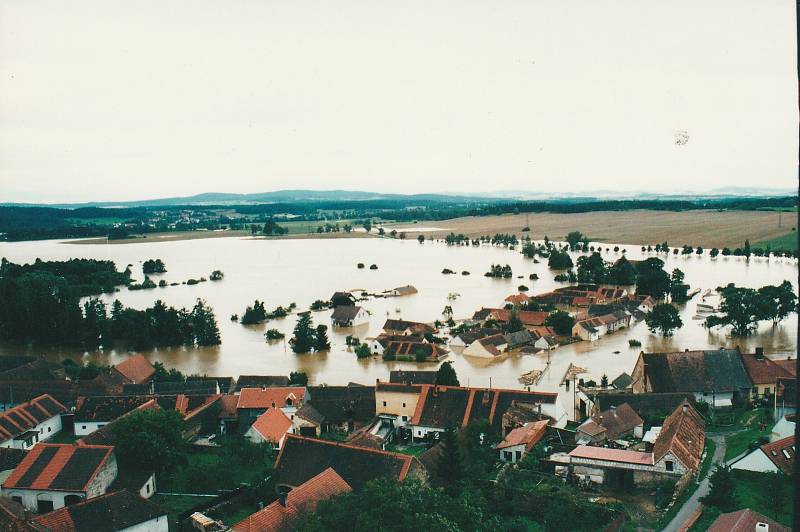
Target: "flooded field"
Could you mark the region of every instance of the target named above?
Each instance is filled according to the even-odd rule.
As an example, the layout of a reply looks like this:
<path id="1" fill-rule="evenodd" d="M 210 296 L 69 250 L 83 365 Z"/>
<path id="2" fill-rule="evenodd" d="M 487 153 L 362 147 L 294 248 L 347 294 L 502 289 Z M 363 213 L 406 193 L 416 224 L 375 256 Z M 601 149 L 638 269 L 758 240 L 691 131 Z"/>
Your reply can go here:
<path id="1" fill-rule="evenodd" d="M 199 296 L 215 309 L 223 344 L 212 348 L 174 348 L 144 352 L 149 358 L 188 373 L 212 375 L 283 374 L 299 370 L 307 373 L 312 383 L 345 384 L 352 381 L 367 384 L 388 377 L 389 369 L 435 369 L 437 364 L 388 363 L 378 358 L 360 360 L 344 345 L 347 334 L 363 338 L 378 335 L 386 317 L 429 322 L 442 318 L 443 307 L 451 304 L 455 318 L 465 318 L 481 307 L 496 307 L 521 284 L 529 286 L 531 295 L 558 287 L 545 261 L 537 264 L 515 251 L 497 247 L 448 247 L 442 243 L 384 239 L 344 239 L 272 240 L 245 237 L 142 243 L 132 246 L 67 244 L 55 241 L 0 243 L 0 255 L 15 263 L 78 257 L 114 260 L 120 270 L 131 263 L 135 279 L 142 280 L 141 261 L 158 257 L 166 263 L 167 273 L 150 277 L 175 282 L 206 276 L 218 268 L 226 274 L 222 281 L 135 291 L 125 290 L 102 298 L 110 304 L 116 297 L 129 307 L 144 308 L 159 298 L 171 305 L 190 307 Z M 725 330 L 709 331 L 693 318 L 699 295 L 680 309 L 684 325 L 672 338 L 664 339 L 651 335 L 643 322 L 590 343 L 582 342 L 557 348 L 548 355 L 509 355 L 493 361 L 449 354 L 463 385 L 519 388 L 518 376 L 533 369 L 546 370 L 536 389 L 555 392 L 570 362 L 589 370 L 585 378 L 615 377 L 623 371 L 630 372 L 640 349 L 649 351 L 712 348 L 737 345 L 746 351 L 762 345 L 766 353 L 776 357 L 795 356 L 798 316 L 793 315 L 776 328 L 764 322 L 757 335 L 744 339 L 728 338 Z M 267 310 L 294 302 L 304 311 L 315 299 L 328 299 L 334 291 L 346 290 L 377 292 L 408 284 L 416 286 L 418 293 L 411 296 L 373 299 L 361 304 L 372 314 L 369 324 L 351 329 L 330 329 L 331 351 L 295 356 L 284 341 L 267 344 L 263 335 L 267 328 L 278 328 L 290 338 L 295 322 L 294 315 L 257 326 L 244 326 L 229 319 L 232 314 L 242 314 L 255 298 L 266 302 Z M 713 288 L 730 282 L 751 287 L 780 283 L 786 279 L 796 283 L 798 268 L 797 260 L 730 257 L 668 255 L 665 269 L 681 268 L 692 288 Z M 113 364 L 123 359 L 127 353 L 110 350 L 89 353 L 0 345 L 0 354 L 43 354 L 55 360 L 67 357 Z M 493 263 L 510 264 L 515 276 L 511 279 L 493 279 L 482 276 Z M 314 322 L 330 325 L 330 311 L 313 312 Z M 630 260 L 643 257 L 638 246 L 626 246 Z M 622 252 L 604 251 L 605 260 L 614 261 Z M 627 341 L 632 338 L 642 341 L 642 348 L 630 348 Z M 442 268 L 452 269 L 457 275 L 442 275 Z M 538 281 L 528 281 L 531 272 L 539 275 Z M 363 270 L 355 268 L 358 262 L 367 264 Z"/>

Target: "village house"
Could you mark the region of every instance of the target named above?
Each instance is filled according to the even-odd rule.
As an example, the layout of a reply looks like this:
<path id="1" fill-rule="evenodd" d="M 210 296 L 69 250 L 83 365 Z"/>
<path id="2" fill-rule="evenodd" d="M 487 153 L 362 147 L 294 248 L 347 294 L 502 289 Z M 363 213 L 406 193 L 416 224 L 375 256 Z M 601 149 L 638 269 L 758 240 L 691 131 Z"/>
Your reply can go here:
<path id="1" fill-rule="evenodd" d="M 526 311 L 522 310 L 513 312 L 506 309 L 492 309 L 486 321 L 492 320 L 502 324 L 507 324 L 511 318 L 512 314 L 515 314 L 525 328 L 543 326 L 550 313 L 543 311 Z"/>
<path id="2" fill-rule="evenodd" d="M 481 419 L 487 420 L 499 431 L 502 426 L 503 414 L 515 403 L 529 403 L 541 414 L 552 419 L 555 426 L 562 427 L 566 424 L 567 414 L 561 410 L 557 401 L 558 393 L 532 392 L 517 390 L 494 389 L 423 385 L 413 416 L 409 423 L 413 439 L 418 440 L 436 438 L 448 428 L 462 429 L 474 421 Z"/>
<path id="3" fill-rule="evenodd" d="M 505 462 L 516 463 L 523 459 L 526 455 L 544 436 L 547 430 L 548 424 L 548 420 L 544 420 L 527 423 L 510 431 L 500 443 L 496 447 L 500 454 L 500 459 Z"/>
<path id="4" fill-rule="evenodd" d="M 117 465 L 112 446 L 53 444 L 43 443 L 32 449 L 7 479 L 3 482 L 1 491 L 3 496 L 22 504 L 26 509 L 39 513 L 44 513 L 105 494 L 108 488 L 117 477 Z"/>
<path id="5" fill-rule="evenodd" d="M 125 383 L 141 384 L 148 383 L 153 377 L 155 373 L 155 369 L 151 363 L 141 354 L 135 354 L 130 356 L 124 361 L 114 366 L 112 370 L 120 375 L 123 379 Z"/>
<path id="6" fill-rule="evenodd" d="M 502 333 L 502 330 L 497 328 L 476 327 L 458 334 L 449 341 L 450 347 L 454 347 L 463 348 L 475 341 L 482 338 Z"/>
<path id="7" fill-rule="evenodd" d="M 121 532 L 169 532 L 168 512 L 156 504 L 134 494 L 127 490 L 120 490 L 67 506 L 34 518 L 33 522 L 39 530 L 51 532 L 77 532 L 107 530 L 113 530 Z"/>
<path id="8" fill-rule="evenodd" d="M 402 481 L 408 478 L 426 479 L 427 475 L 423 467 L 416 458 L 409 455 L 359 447 L 338 442 L 288 435 L 276 460 L 273 480 L 278 489 L 284 492 L 295 489 L 330 467 L 357 493 L 370 481 L 380 478 L 387 478 Z"/>
<path id="9" fill-rule="evenodd" d="M 462 353 L 464 355 L 482 358 L 493 358 L 501 355 L 508 349 L 508 341 L 505 335 L 501 334 L 494 335 L 476 340 L 467 346 Z"/>
<path id="10" fill-rule="evenodd" d="M 287 434 L 291 432 L 293 428 L 293 421 L 279 408 L 269 408 L 257 418 L 245 433 L 244 437 L 254 443 L 265 443 L 274 448 L 280 449 Z"/>
<path id="11" fill-rule="evenodd" d="M 404 426 L 410 421 L 413 416 L 424 385 L 420 384 L 394 383 L 382 382 L 378 380 L 375 387 L 375 416 L 385 415 L 394 416 L 396 426 L 400 427 Z"/>
<path id="12" fill-rule="evenodd" d="M 389 344 L 394 342 L 409 343 L 428 343 L 424 337 L 415 335 L 392 335 L 382 334 L 377 337 L 368 340 L 371 353 L 382 356 Z"/>
<path id="13" fill-rule="evenodd" d="M 305 407 L 311 405 L 322 418 L 321 431 L 335 431 L 352 432 L 370 423 L 375 416 L 376 404 L 376 396 L 375 387 L 350 384 L 346 386 L 316 386 L 307 388 L 308 402 L 297 412 L 306 411 Z M 301 426 L 299 434 L 306 435 Z"/>
<path id="14" fill-rule="evenodd" d="M 388 296 L 398 297 L 412 295 L 418 293 L 418 290 L 414 286 L 410 285 L 405 285 L 387 291 L 384 293 Z"/>
<path id="15" fill-rule="evenodd" d="M 510 333 L 504 334 L 507 344 L 506 350 L 510 350 L 516 349 L 531 344 L 534 340 L 534 336 L 530 332 L 523 328 L 522 330 Z"/>
<path id="16" fill-rule="evenodd" d="M 577 403 L 576 421 L 583 420 L 600 412 L 609 410 L 613 406 L 619 407 L 626 402 L 643 419 L 656 417 L 663 418 L 667 416 L 674 410 L 675 406 L 686 400 L 695 403 L 694 394 L 689 392 L 657 393 L 633 393 L 629 386 L 621 390 L 612 387 L 606 388 L 595 387 L 589 388 L 579 385 L 576 395 Z"/>
<path id="17" fill-rule="evenodd" d="M 763 348 L 755 348 L 755 353 L 751 354 L 742 353 L 741 356 L 746 371 L 752 383 L 751 394 L 751 399 L 755 400 L 762 399 L 771 399 L 774 393 L 778 378 L 791 378 L 795 376 L 795 372 L 774 361 L 764 356 Z"/>
<path id="18" fill-rule="evenodd" d="M 350 292 L 334 292 L 330 299 L 330 306 L 334 308 L 340 306 L 354 306 L 356 302 L 355 296 Z"/>
<path id="19" fill-rule="evenodd" d="M 250 388 L 281 387 L 286 387 L 290 385 L 289 377 L 281 375 L 241 375 L 236 382 L 232 391 L 239 392 L 244 388 Z"/>
<path id="20" fill-rule="evenodd" d="M 298 408 L 306 402 L 306 387 L 271 387 L 267 388 L 243 388 L 239 395 L 237 405 L 238 429 L 241 434 L 246 433 L 255 420 L 269 408 L 278 408 L 291 420 Z"/>
<path id="21" fill-rule="evenodd" d="M 438 331 L 434 327 L 425 323 L 394 319 L 387 319 L 383 326 L 383 330 L 386 334 L 393 335 L 412 335 L 423 336 L 427 333 L 434 334 Z"/>
<path id="22" fill-rule="evenodd" d="M 404 341 L 390 341 L 384 349 L 383 357 L 389 359 L 403 361 L 414 361 L 437 362 L 447 357 L 448 353 L 447 349 L 437 344 Z"/>
<path id="23" fill-rule="evenodd" d="M 708 527 L 707 532 L 791 532 L 791 528 L 783 525 L 767 517 L 748 508 L 734 512 L 722 514 Z"/>
<path id="24" fill-rule="evenodd" d="M 279 531 L 287 531 L 297 529 L 307 515 L 315 512 L 318 503 L 339 494 L 351 492 L 353 488 L 330 467 L 285 494 L 281 494 L 277 500 L 233 526 L 232 530 L 236 532 Z"/>
<path id="25" fill-rule="evenodd" d="M 390 373 L 389 383 L 420 384 L 435 384 L 437 379 L 438 371 L 410 370 L 392 370 Z"/>
<path id="26" fill-rule="evenodd" d="M 322 428 L 325 421 L 325 418 L 311 403 L 307 402 L 296 411 L 294 416 L 292 433 L 310 437 L 319 437 L 322 432 Z"/>
<path id="27" fill-rule="evenodd" d="M 797 414 L 788 414 L 781 417 L 771 430 L 770 437 L 769 435 L 770 442 L 773 442 L 795 434 Z"/>
<path id="28" fill-rule="evenodd" d="M 518 293 L 507 296 L 502 303 L 501 307 L 505 308 L 507 304 L 516 309 L 527 306 L 531 302 L 531 297 L 524 293 Z"/>
<path id="29" fill-rule="evenodd" d="M 332 323 L 334 327 L 355 327 L 369 323 L 369 313 L 363 307 L 356 305 L 351 306 L 339 306 L 335 307 L 331 316 Z"/>
<path id="30" fill-rule="evenodd" d="M 77 440 L 76 445 L 110 445 L 112 446 L 116 444 L 115 426 L 123 419 L 135 413 L 150 410 L 160 410 L 161 408 L 156 400 L 152 398 L 135 409 L 121 416 L 115 420 L 87 435 Z"/>
<path id="31" fill-rule="evenodd" d="M 74 418 L 74 432 L 76 436 L 86 436 L 151 400 L 152 397 L 145 395 L 129 395 L 127 396 L 110 396 L 82 397 L 77 400 Z"/>
<path id="32" fill-rule="evenodd" d="M 623 311 L 616 311 L 616 312 L 588 318 L 577 321 L 573 326 L 572 335 L 579 337 L 583 340 L 588 341 L 594 341 L 605 335 L 616 331 L 622 328 L 630 326 L 631 317 L 630 313 Z"/>
<path id="33" fill-rule="evenodd" d="M 676 481 L 685 475 L 695 475 L 700 467 L 705 446 L 705 421 L 689 402 L 684 402 L 666 419 L 655 441 L 651 452 L 616 449 L 586 445 L 580 445 L 568 454 L 573 474 L 582 479 L 615 487 L 645 486 L 654 485 L 670 479 Z"/>
<path id="34" fill-rule="evenodd" d="M 727 407 L 748 401 L 751 383 L 738 348 L 732 349 L 702 350 L 662 353 L 640 353 L 631 376 L 633 380 L 632 388 L 635 393 L 651 392 L 660 393 L 687 392 L 693 393 L 697 401 L 703 401 L 715 408 Z"/>
<path id="35" fill-rule="evenodd" d="M 611 406 L 609 410 L 596 414 L 582 423 L 576 430 L 576 442 L 579 444 L 600 443 L 607 440 L 616 440 L 629 435 L 639 438 L 643 438 L 643 430 L 644 422 L 634 409 L 627 402 L 619 406 Z"/>
<path id="36" fill-rule="evenodd" d="M 793 434 L 782 439 L 762 445 L 750 453 L 735 462 L 731 465 L 731 469 L 744 470 L 765 473 L 780 473 L 791 476 L 796 452 L 795 443 L 795 435 Z"/>
<path id="37" fill-rule="evenodd" d="M 68 410 L 63 405 L 48 394 L 44 394 L 30 401 L 16 406 L 0 413 L 0 447 L 7 448 L 28 449 L 40 442 L 51 438 L 62 430 L 62 422 L 61 415 Z"/>
<path id="38" fill-rule="evenodd" d="M 554 330 L 550 327 L 537 327 L 531 332 L 532 338 L 531 345 L 538 350 L 548 351 L 554 349 L 559 346 L 559 340 Z"/>

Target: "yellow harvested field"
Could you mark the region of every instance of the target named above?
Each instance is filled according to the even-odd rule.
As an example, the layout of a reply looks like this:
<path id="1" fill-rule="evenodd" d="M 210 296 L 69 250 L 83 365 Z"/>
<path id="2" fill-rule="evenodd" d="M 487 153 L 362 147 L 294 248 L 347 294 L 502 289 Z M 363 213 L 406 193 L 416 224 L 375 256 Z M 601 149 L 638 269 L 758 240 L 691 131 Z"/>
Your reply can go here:
<path id="1" fill-rule="evenodd" d="M 433 226 L 442 230 L 425 232 L 426 236 L 443 236 L 451 232 L 465 234 L 471 237 L 500 233 L 527 234 L 534 239 L 542 239 L 546 234 L 550 239 L 561 240 L 571 231 L 579 231 L 589 236 L 591 240 L 628 244 L 653 244 L 667 241 L 672 247 L 687 244 L 706 247 L 740 247 L 747 238 L 753 243 L 787 234 L 797 225 L 797 213 L 782 213 L 782 227 L 778 225 L 778 213 L 774 211 L 720 211 L 705 210 L 678 212 L 643 210 L 628 211 L 605 211 L 571 214 L 547 213 L 531 213 L 527 215 L 530 232 L 521 233 L 526 224 L 526 214 L 477 217 L 467 217 L 431 222 L 420 222 L 416 225 Z M 393 224 L 386 229 L 413 229 L 414 224 Z M 417 234 L 409 232 L 411 237 Z"/>

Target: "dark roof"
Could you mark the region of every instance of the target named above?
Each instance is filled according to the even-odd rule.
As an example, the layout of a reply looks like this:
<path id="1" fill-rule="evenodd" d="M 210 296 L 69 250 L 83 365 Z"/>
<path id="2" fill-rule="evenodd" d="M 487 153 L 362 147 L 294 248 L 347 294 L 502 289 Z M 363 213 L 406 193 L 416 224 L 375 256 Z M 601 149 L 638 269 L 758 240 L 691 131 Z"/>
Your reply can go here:
<path id="1" fill-rule="evenodd" d="M 18 436 L 36 427 L 37 425 L 66 411 L 65 407 L 48 394 L 44 394 L 28 402 L 20 404 L 10 409 L 0 413 L 0 441 L 4 441 Z"/>
<path id="2" fill-rule="evenodd" d="M 482 327 L 477 327 L 458 334 L 457 337 L 459 338 L 467 345 L 479 339 L 497 334 L 503 332 L 499 329 Z"/>
<path id="3" fill-rule="evenodd" d="M 369 386 L 314 386 L 307 389 L 309 396 L 309 402 L 324 418 L 327 423 L 340 424 L 348 421 L 369 422 L 375 415 L 375 387 Z"/>
<path id="4" fill-rule="evenodd" d="M 96 446 L 40 443 L 31 450 L 3 484 L 3 489 L 30 489 L 64 491 L 85 491 L 93 478 L 112 456 L 113 446 Z"/>
<path id="5" fill-rule="evenodd" d="M 152 409 L 159 409 L 160 407 L 155 399 L 151 399 L 134 410 L 126 414 L 84 437 L 77 441 L 79 444 L 90 445 L 114 445 L 116 441 L 114 432 L 119 420 L 137 411 Z"/>
<path id="6" fill-rule="evenodd" d="M 63 379 L 66 374 L 64 367 L 60 364 L 43 359 L 35 359 L 31 361 L 0 373 L 0 381 L 30 381 L 56 379 Z"/>
<path id="7" fill-rule="evenodd" d="M 317 425 L 321 425 L 325 419 L 324 416 L 309 403 L 307 403 L 302 406 L 295 412 L 295 416 L 299 417 L 305 420 Z"/>
<path id="8" fill-rule="evenodd" d="M 630 387 L 633 381 L 631 376 L 624 372 L 621 374 L 611 382 L 612 387 L 616 389 L 625 389 Z"/>
<path id="9" fill-rule="evenodd" d="M 356 491 L 361 490 L 369 480 L 380 478 L 391 478 L 401 481 L 406 477 L 415 463 L 421 467 L 413 456 L 359 447 L 341 443 L 287 434 L 285 442 L 277 458 L 274 475 L 274 482 L 279 485 L 299 486 L 330 467 Z"/>
<path id="10" fill-rule="evenodd" d="M 383 331 L 404 331 L 408 329 L 416 330 L 418 332 L 435 332 L 435 328 L 426 323 L 395 319 L 387 319 L 383 326 Z"/>
<path id="11" fill-rule="evenodd" d="M 21 504 L 4 497 L 0 497 L 0 531 L 5 532 L 34 532 L 41 531 L 41 528 L 30 524 L 26 518 L 26 510 Z"/>
<path id="12" fill-rule="evenodd" d="M 263 387 L 270 387 L 275 386 L 284 387 L 289 386 L 289 380 L 288 376 L 276 375 L 243 375 L 238 378 L 235 386 L 236 390 L 240 390 L 244 388 Z"/>
<path id="13" fill-rule="evenodd" d="M 362 307 L 354 305 L 353 306 L 347 305 L 344 305 L 335 307 L 332 313 L 331 318 L 334 322 L 338 322 L 342 323 L 352 321 L 362 309 Z"/>
<path id="14" fill-rule="evenodd" d="M 219 388 L 216 380 L 193 380 L 191 379 L 184 382 L 155 382 L 153 388 L 154 394 L 182 394 L 205 395 L 211 395 L 219 393 Z"/>
<path id="15" fill-rule="evenodd" d="M 423 386 L 422 384 L 393 383 L 379 381 L 376 384 L 375 390 L 382 392 L 411 393 L 417 394 L 421 393 Z"/>
<path id="16" fill-rule="evenodd" d="M 616 439 L 622 435 L 631 431 L 636 427 L 643 424 L 643 421 L 628 403 L 624 403 L 617 407 L 613 407 L 592 417 L 593 421 L 606 429 L 606 437 L 611 440 Z"/>
<path id="17" fill-rule="evenodd" d="M 534 403 L 555 404 L 557 393 L 530 392 L 519 390 L 491 389 L 424 385 L 410 424 L 441 429 L 451 427 L 457 428 L 465 427 L 474 420 L 486 419 L 496 428 L 501 428 L 503 415 L 515 403 Z"/>
<path id="18" fill-rule="evenodd" d="M 27 364 L 36 360 L 36 358 L 31 356 L 19 355 L 5 355 L 0 357 L 0 375 L 4 372 L 18 367 Z"/>
<path id="19" fill-rule="evenodd" d="M 642 353 L 647 384 L 655 392 L 698 392 L 705 391 L 728 392 L 751 388 L 751 383 L 737 348 L 702 351 L 687 351 L 667 353 Z"/>
<path id="20" fill-rule="evenodd" d="M 427 358 L 439 358 L 443 356 L 447 353 L 446 349 L 438 345 L 430 343 L 424 343 L 404 341 L 392 341 L 386 347 L 384 353 L 386 355 L 416 357 L 418 353 L 422 353 Z"/>
<path id="21" fill-rule="evenodd" d="M 390 377 L 389 382 L 392 383 L 427 384 L 435 384 L 438 371 L 394 370 L 390 372 Z"/>
<path id="22" fill-rule="evenodd" d="M 129 395 L 127 396 L 101 396 L 84 398 L 80 398 L 76 406 L 75 419 L 75 423 L 88 421 L 109 422 L 114 420 L 148 402 L 151 398 L 144 395 Z"/>
<path id="23" fill-rule="evenodd" d="M 122 490 L 103 495 L 35 517 L 35 522 L 48 530 L 55 532 L 81 532 L 85 531 L 100 532 L 111 532 L 128 528 L 167 515 L 166 511 L 156 504 L 126 490 Z"/>
<path id="24" fill-rule="evenodd" d="M 28 451 L 22 449 L 10 448 L 0 448 L 0 471 L 6 471 L 15 468 L 22 460 L 26 455 Z"/>
<path id="25" fill-rule="evenodd" d="M 685 392 L 681 393 L 645 393 L 637 394 L 630 392 L 619 392 L 609 389 L 607 393 L 600 392 L 593 398 L 599 411 L 609 410 L 613 406 L 619 406 L 625 403 L 629 404 L 640 416 L 665 416 L 670 414 L 676 406 L 687 400 L 694 405 L 695 401 L 693 394 Z"/>
<path id="26" fill-rule="evenodd" d="M 122 394 L 125 395 L 149 395 L 153 394 L 154 384 L 151 380 L 151 382 L 139 384 L 131 383 L 126 383 L 123 385 Z"/>
<path id="27" fill-rule="evenodd" d="M 533 341 L 534 339 L 530 332 L 524 329 L 516 332 L 506 334 L 505 337 L 509 347 L 512 348 L 527 344 Z"/>

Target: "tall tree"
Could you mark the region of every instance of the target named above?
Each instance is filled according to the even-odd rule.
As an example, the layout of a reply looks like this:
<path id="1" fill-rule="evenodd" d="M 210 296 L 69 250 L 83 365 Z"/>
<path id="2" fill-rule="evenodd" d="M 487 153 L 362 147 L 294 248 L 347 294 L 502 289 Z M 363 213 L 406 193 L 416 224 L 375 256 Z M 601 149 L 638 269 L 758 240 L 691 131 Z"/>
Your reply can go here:
<path id="1" fill-rule="evenodd" d="M 122 465 L 139 470 L 152 470 L 159 474 L 168 471 L 178 464 L 185 460 L 184 443 L 181 430 L 183 423 L 177 410 L 140 410 L 121 418 L 113 426 L 113 434 L 115 441 L 115 454 Z"/>
<path id="2" fill-rule="evenodd" d="M 672 336 L 675 329 L 682 327 L 683 323 L 676 308 L 671 303 L 659 303 L 644 317 L 649 330 L 654 333 L 658 333 L 666 337 Z"/>
<path id="3" fill-rule="evenodd" d="M 552 313 L 545 319 L 545 325 L 552 327 L 558 335 L 566 336 L 568 335 L 572 336 L 572 329 L 575 323 L 575 319 L 567 312 L 559 310 Z"/>
<path id="4" fill-rule="evenodd" d="M 327 334 L 327 326 L 322 324 L 321 324 L 316 327 L 316 333 L 314 337 L 314 349 L 317 351 L 325 351 L 329 350 L 331 346 Z"/>
<path id="5" fill-rule="evenodd" d="M 713 506 L 723 511 L 727 511 L 732 510 L 736 503 L 735 490 L 735 481 L 729 468 L 722 466 L 717 466 L 709 478 L 710 489 L 708 494 L 700 499 L 702 503 L 708 506 Z"/>
<path id="6" fill-rule="evenodd" d="M 294 334 L 289 342 L 292 349 L 295 353 L 308 353 L 314 346 L 314 331 L 311 316 L 309 312 L 298 313 L 298 320 L 294 329 Z"/>
<path id="7" fill-rule="evenodd" d="M 448 427 L 442 434 L 441 444 L 442 446 L 442 452 L 436 464 L 436 480 L 439 485 L 445 488 L 445 491 L 451 495 L 457 495 L 460 491 L 460 482 L 463 476 L 463 469 L 462 458 L 456 433 L 452 427 Z"/>
<path id="8" fill-rule="evenodd" d="M 442 364 L 437 371 L 436 380 L 436 385 L 455 386 L 460 386 L 455 369 L 452 366 L 451 362 L 447 361 Z"/>
<path id="9" fill-rule="evenodd" d="M 786 280 L 778 286 L 770 285 L 759 288 L 758 292 L 762 297 L 762 314 L 764 319 L 770 319 L 775 325 L 797 310 L 797 299 L 792 284 Z"/>
<path id="10" fill-rule="evenodd" d="M 636 264 L 637 275 L 636 291 L 637 295 L 649 295 L 656 299 L 663 299 L 670 289 L 670 276 L 663 270 L 664 262 L 658 258 L 650 257 Z"/>
<path id="11" fill-rule="evenodd" d="M 717 291 L 721 294 L 722 300 L 719 307 L 720 315 L 713 315 L 708 317 L 705 322 L 706 327 L 713 327 L 721 325 L 732 325 L 732 333 L 736 336 L 749 336 L 756 327 L 759 320 L 764 317 L 763 296 L 755 289 L 740 287 L 731 284 L 725 287 L 718 288 Z"/>
<path id="12" fill-rule="evenodd" d="M 216 319 L 212 309 L 208 306 L 204 300 L 198 298 L 194 307 L 191 313 L 191 319 L 197 345 L 202 346 L 220 345 L 221 341 L 220 335 Z"/>

